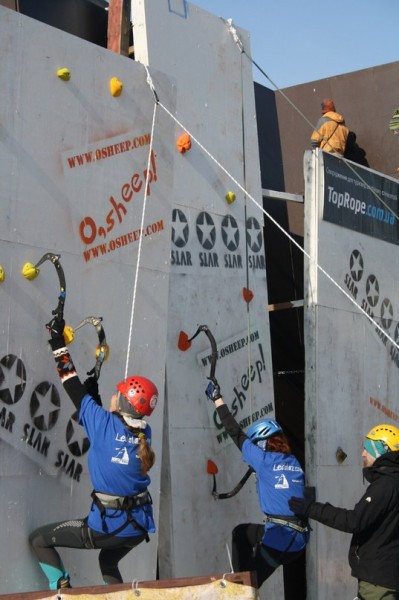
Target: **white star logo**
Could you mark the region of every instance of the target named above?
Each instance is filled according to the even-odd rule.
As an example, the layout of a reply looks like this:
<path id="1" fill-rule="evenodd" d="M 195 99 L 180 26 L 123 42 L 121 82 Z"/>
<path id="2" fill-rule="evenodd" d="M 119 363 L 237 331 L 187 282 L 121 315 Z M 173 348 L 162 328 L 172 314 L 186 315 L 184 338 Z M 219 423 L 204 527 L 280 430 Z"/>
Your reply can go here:
<path id="1" fill-rule="evenodd" d="M 172 239 L 175 245 L 179 247 L 182 247 L 186 245 L 188 237 L 188 225 L 185 217 L 181 210 L 175 210 L 173 216 L 173 220 Z"/>
<path id="2" fill-rule="evenodd" d="M 260 250 L 262 243 L 262 237 L 259 225 L 254 218 L 250 218 L 247 222 L 247 240 L 248 244 L 253 252 L 257 252 Z"/>
<path id="3" fill-rule="evenodd" d="M 363 260 L 362 256 L 358 250 L 354 250 L 351 255 L 350 262 L 350 269 L 352 277 L 353 277 L 354 281 L 360 281 L 363 271 Z"/>
<path id="4" fill-rule="evenodd" d="M 226 246 L 230 251 L 234 250 L 237 248 L 239 241 L 239 234 L 238 227 L 234 219 L 228 218 L 223 221 L 222 228 L 223 239 Z"/>
<path id="5" fill-rule="evenodd" d="M 201 213 L 198 217 L 196 222 L 198 239 L 203 247 L 207 250 L 209 250 L 213 248 L 215 241 L 215 227 L 212 218 L 206 213 Z"/>
<path id="6" fill-rule="evenodd" d="M 21 359 L 13 355 L 8 355 L 0 361 L 0 398 L 8 404 L 15 404 L 21 397 L 26 385 L 26 371 Z"/>

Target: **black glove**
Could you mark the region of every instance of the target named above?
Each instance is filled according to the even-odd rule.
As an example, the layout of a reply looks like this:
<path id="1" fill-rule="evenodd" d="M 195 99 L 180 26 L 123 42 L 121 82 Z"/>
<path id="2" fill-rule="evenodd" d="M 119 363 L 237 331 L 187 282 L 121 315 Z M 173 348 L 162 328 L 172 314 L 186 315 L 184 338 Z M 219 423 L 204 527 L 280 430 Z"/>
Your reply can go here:
<path id="1" fill-rule="evenodd" d="M 65 322 L 63 319 L 59 319 L 55 316 L 46 326 L 50 334 L 51 338 L 53 338 L 62 337 L 65 326 Z"/>
<path id="2" fill-rule="evenodd" d="M 307 517 L 309 516 L 310 509 L 314 502 L 314 496 L 306 496 L 304 497 L 291 497 L 288 502 L 289 507 L 292 512 L 298 516 Z"/>
<path id="3" fill-rule="evenodd" d="M 209 383 L 206 389 L 205 393 L 208 398 L 212 401 L 216 401 L 218 399 L 222 397 L 220 387 L 216 379 L 217 378 L 213 378 Z"/>
<path id="4" fill-rule="evenodd" d="M 102 402 L 101 397 L 99 393 L 98 382 L 96 378 L 94 377 L 89 377 L 84 381 L 84 385 L 87 391 L 99 406 L 102 406 Z"/>

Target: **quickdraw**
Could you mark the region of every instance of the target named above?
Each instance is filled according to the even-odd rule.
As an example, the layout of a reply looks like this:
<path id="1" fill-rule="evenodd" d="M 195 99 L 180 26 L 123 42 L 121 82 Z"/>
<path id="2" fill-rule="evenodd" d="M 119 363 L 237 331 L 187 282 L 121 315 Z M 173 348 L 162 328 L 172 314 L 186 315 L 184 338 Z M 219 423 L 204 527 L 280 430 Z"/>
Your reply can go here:
<path id="1" fill-rule="evenodd" d="M 32 280 L 36 278 L 40 272 L 39 266 L 48 260 L 53 263 L 56 269 L 60 286 L 60 290 L 58 298 L 58 305 L 52 312 L 56 320 L 63 320 L 64 307 L 66 298 L 66 284 L 64 272 L 60 262 L 60 255 L 52 253 L 45 253 L 36 264 L 26 263 L 22 269 L 22 273 L 25 278 Z M 50 322 L 46 325 L 49 326 Z"/>
<path id="2" fill-rule="evenodd" d="M 218 353 L 216 341 L 208 326 L 206 325 L 200 325 L 194 335 L 190 338 L 186 340 L 187 348 L 188 348 L 192 341 L 202 332 L 206 334 L 210 342 L 212 351 L 211 358 L 211 363 L 210 374 L 208 378 L 211 381 L 216 384 L 217 382 L 215 376 L 216 366 L 218 355 Z"/>
<path id="3" fill-rule="evenodd" d="M 86 374 L 89 376 L 94 376 L 98 380 L 100 376 L 101 367 L 104 361 L 108 355 L 108 346 L 106 340 L 105 332 L 102 323 L 102 317 L 89 316 L 82 320 L 73 330 L 74 332 L 82 327 L 87 324 L 92 324 L 95 328 L 98 336 L 99 344 L 96 351 L 96 361 L 94 367 Z"/>

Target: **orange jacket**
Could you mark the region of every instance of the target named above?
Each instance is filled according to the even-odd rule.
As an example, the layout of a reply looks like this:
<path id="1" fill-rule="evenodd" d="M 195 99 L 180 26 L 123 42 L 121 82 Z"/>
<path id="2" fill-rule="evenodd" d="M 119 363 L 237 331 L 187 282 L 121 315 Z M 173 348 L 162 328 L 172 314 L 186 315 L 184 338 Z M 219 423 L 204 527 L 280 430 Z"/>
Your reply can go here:
<path id="1" fill-rule="evenodd" d="M 343 155 L 345 151 L 346 141 L 348 136 L 349 130 L 345 125 L 345 121 L 342 115 L 331 111 L 324 114 L 320 119 L 317 125 L 317 129 L 312 133 L 311 140 L 312 147 L 319 147 L 325 151 L 334 153 L 336 152 Z"/>

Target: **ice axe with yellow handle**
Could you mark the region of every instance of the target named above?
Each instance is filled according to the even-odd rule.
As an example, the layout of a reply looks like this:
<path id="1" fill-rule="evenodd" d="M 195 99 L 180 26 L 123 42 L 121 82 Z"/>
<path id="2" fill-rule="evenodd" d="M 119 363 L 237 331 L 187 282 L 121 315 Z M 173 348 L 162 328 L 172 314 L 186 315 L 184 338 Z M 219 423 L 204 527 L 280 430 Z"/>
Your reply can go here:
<path id="1" fill-rule="evenodd" d="M 102 317 L 89 316 L 82 320 L 72 331 L 75 332 L 86 324 L 90 324 L 94 326 L 96 330 L 99 342 L 96 351 L 96 361 L 94 367 L 89 371 L 87 373 L 88 376 L 94 376 L 97 381 L 100 377 L 100 373 L 103 362 L 108 358 L 109 352 L 109 348 L 106 341 L 105 331 L 102 325 Z"/>

